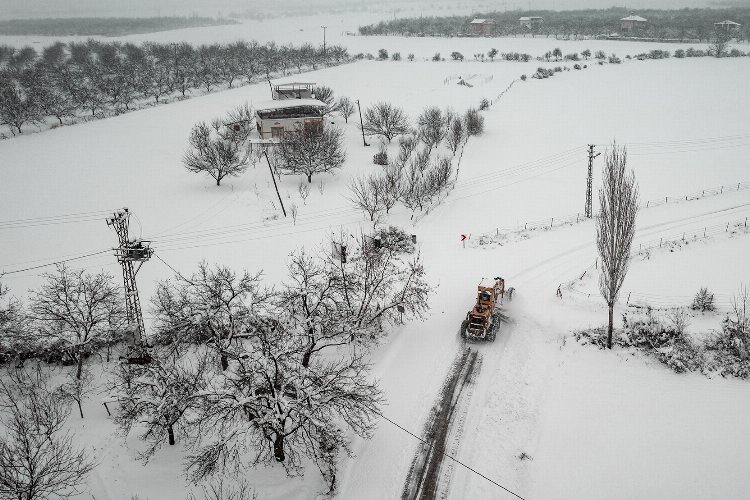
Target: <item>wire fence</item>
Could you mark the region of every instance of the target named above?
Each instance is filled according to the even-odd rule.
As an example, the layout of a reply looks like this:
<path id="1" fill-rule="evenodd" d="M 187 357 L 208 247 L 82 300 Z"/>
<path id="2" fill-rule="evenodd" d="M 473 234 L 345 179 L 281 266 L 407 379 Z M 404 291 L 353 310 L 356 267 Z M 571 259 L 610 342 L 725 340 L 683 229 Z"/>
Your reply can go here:
<path id="1" fill-rule="evenodd" d="M 750 228 L 747 217 L 731 221 L 719 223 L 699 229 L 673 234 L 638 243 L 638 249 L 631 252 L 631 257 L 639 257 L 648 258 L 654 250 L 672 251 L 697 242 L 719 236 L 731 236 L 750 234 Z M 668 295 L 652 294 L 636 290 L 630 289 L 622 292 L 620 296 L 626 298 L 626 305 L 631 307 L 667 310 L 689 307 L 695 295 Z M 561 284 L 560 288 L 570 293 L 588 298 L 599 293 L 579 290 L 575 287 L 586 278 L 595 275 L 598 270 L 598 258 L 594 263 L 587 267 L 583 272 L 567 282 Z M 732 295 L 714 294 L 714 303 L 717 308 L 725 310 L 732 307 Z"/>
<path id="2" fill-rule="evenodd" d="M 750 181 L 746 181 L 704 189 L 680 196 L 667 196 L 643 202 L 638 206 L 640 210 L 671 204 L 676 204 L 699 200 L 705 198 L 750 189 Z M 516 233 L 530 231 L 546 231 L 557 227 L 570 226 L 590 220 L 583 213 L 579 212 L 574 214 L 544 218 L 525 222 L 512 227 L 497 227 L 493 235 L 498 236 L 502 233 Z M 481 233 L 473 236 L 473 238 L 485 241 L 492 238 L 492 233 Z"/>

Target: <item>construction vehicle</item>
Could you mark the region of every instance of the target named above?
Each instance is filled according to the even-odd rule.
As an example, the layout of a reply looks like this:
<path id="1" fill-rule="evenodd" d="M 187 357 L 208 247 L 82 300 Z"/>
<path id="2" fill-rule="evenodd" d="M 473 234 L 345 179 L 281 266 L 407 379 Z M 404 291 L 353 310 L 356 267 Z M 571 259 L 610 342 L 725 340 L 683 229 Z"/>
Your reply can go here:
<path id="1" fill-rule="evenodd" d="M 472 310 L 468 312 L 466 317 L 461 326 L 461 335 L 466 340 L 481 340 L 494 341 L 496 337 L 496 329 L 501 317 L 499 307 L 506 295 L 504 278 L 497 277 L 492 280 L 484 279 L 479 283 L 476 302 Z M 512 296 L 513 290 L 511 287 L 507 292 L 509 300 Z"/>

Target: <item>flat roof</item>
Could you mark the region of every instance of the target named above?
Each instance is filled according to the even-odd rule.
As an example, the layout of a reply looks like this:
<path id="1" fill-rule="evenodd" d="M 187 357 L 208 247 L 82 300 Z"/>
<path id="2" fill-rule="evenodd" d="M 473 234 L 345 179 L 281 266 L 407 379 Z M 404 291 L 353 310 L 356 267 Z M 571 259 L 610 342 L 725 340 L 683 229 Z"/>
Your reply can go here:
<path id="1" fill-rule="evenodd" d="M 621 19 L 621 21 L 631 21 L 642 22 L 646 22 L 648 21 L 644 18 L 636 15 L 632 15 Z"/>
<path id="2" fill-rule="evenodd" d="M 276 87 L 283 86 L 313 86 L 317 84 L 314 82 L 284 82 L 282 83 L 273 83 L 272 85 Z"/>
<path id="3" fill-rule="evenodd" d="M 319 107 L 326 107 L 327 105 L 322 101 L 315 99 L 284 99 L 280 100 L 262 101 L 253 105 L 256 111 L 263 111 L 285 109 L 304 106 Z"/>

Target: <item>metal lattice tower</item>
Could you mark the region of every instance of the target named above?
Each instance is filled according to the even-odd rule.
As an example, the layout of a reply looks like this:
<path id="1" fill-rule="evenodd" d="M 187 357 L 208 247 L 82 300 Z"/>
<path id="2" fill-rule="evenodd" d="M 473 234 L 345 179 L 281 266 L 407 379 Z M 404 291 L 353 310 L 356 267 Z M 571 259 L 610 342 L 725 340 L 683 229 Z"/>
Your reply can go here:
<path id="1" fill-rule="evenodd" d="M 585 216 L 587 218 L 592 218 L 592 192 L 593 170 L 593 160 L 602 153 L 594 154 L 594 145 L 590 144 L 588 146 L 588 164 L 587 187 L 586 193 Z"/>
<path id="2" fill-rule="evenodd" d="M 114 213 L 112 217 L 106 219 L 108 226 L 113 227 L 118 236 L 119 246 L 114 249 L 115 255 L 122 268 L 126 302 L 126 312 L 129 332 L 132 332 L 132 339 L 128 339 L 130 346 L 142 347 L 145 331 L 143 319 L 135 277 L 143 262 L 149 260 L 154 251 L 149 246 L 150 242 L 137 239 L 130 239 L 129 234 L 129 223 L 130 213 L 127 207 L 122 210 Z M 135 269 L 133 263 L 138 263 Z"/>

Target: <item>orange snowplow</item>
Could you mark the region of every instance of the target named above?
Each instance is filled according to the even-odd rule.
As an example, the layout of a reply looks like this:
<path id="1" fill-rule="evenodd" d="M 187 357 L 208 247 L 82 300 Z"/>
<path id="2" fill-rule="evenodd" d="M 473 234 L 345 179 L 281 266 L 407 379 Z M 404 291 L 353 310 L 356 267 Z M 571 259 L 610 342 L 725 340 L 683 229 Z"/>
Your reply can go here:
<path id="1" fill-rule="evenodd" d="M 505 284 L 504 279 L 497 277 L 493 280 L 487 280 L 483 279 L 478 286 L 477 299 L 475 304 L 472 310 L 468 312 L 467 316 L 461 326 L 461 335 L 467 340 L 483 340 L 494 341 L 496 336 L 496 325 L 500 316 L 498 308 L 506 295 Z M 512 298 L 513 288 L 508 289 L 508 299 Z"/>

